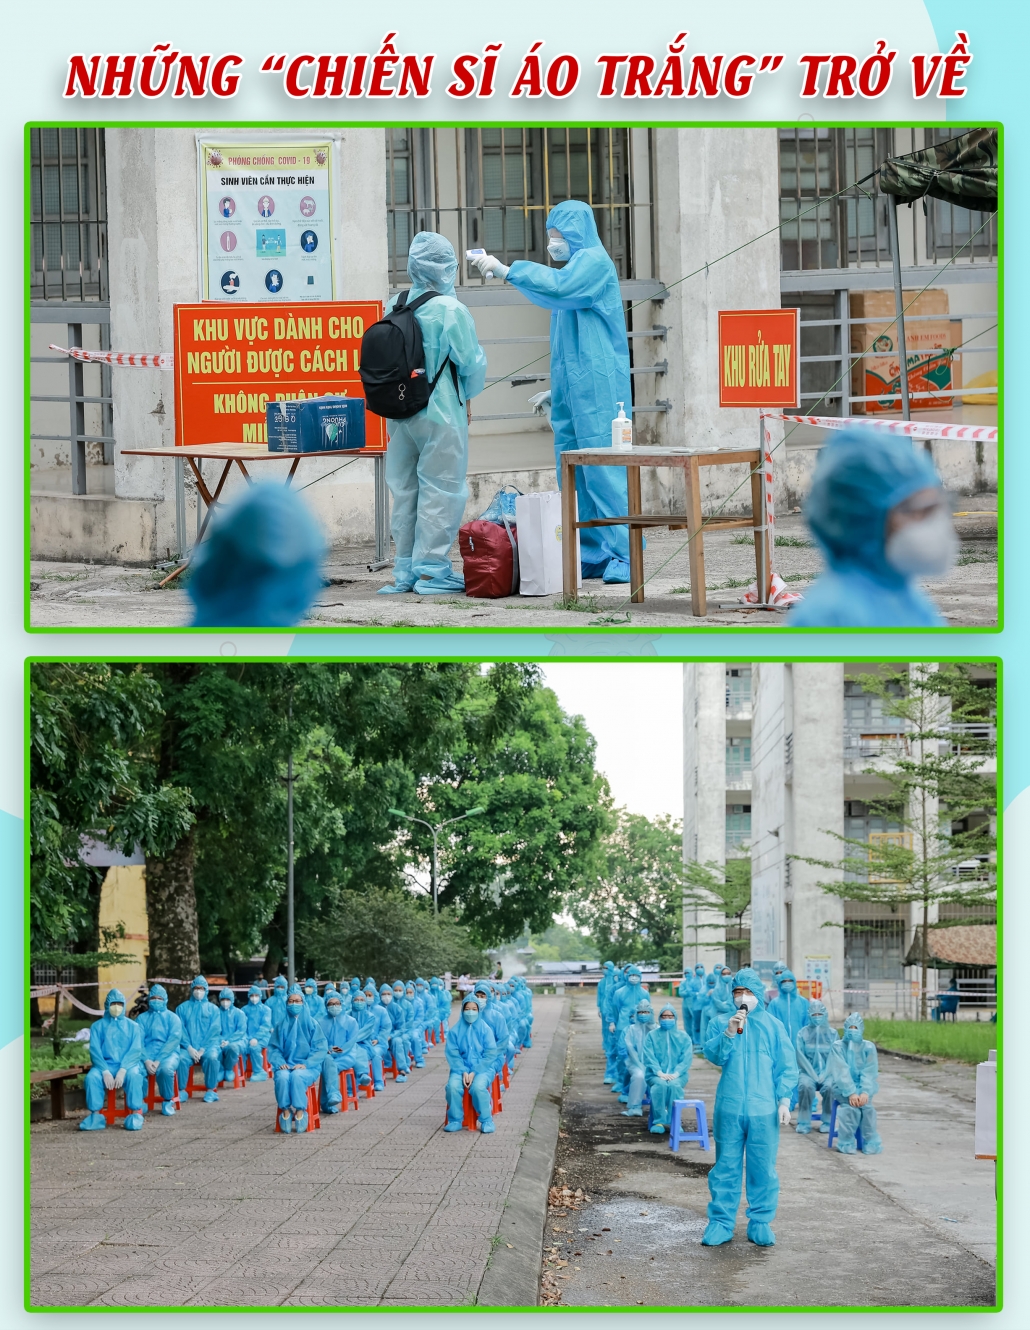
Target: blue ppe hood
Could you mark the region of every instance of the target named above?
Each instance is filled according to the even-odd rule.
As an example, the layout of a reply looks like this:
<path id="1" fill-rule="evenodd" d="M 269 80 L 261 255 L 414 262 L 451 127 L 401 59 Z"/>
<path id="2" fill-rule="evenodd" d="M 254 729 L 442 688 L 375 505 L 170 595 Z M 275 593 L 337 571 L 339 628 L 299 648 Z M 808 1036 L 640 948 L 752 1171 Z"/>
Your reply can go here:
<path id="1" fill-rule="evenodd" d="M 738 988 L 745 988 L 752 992 L 758 999 L 760 1004 L 764 1004 L 765 986 L 760 976 L 753 968 L 745 967 L 737 972 L 731 985 L 734 990 Z"/>
<path id="2" fill-rule="evenodd" d="M 445 237 L 437 233 L 424 231 L 416 234 L 409 245 L 407 271 L 413 286 L 409 299 L 413 299 L 430 289 L 444 295 L 454 296 L 454 284 L 458 266 L 457 258 L 452 245 Z"/>
<path id="3" fill-rule="evenodd" d="M 584 202 L 577 200 L 566 200 L 554 206 L 548 214 L 546 222 L 546 229 L 557 229 L 568 243 L 572 254 L 584 249 L 602 247 L 592 209 Z"/>

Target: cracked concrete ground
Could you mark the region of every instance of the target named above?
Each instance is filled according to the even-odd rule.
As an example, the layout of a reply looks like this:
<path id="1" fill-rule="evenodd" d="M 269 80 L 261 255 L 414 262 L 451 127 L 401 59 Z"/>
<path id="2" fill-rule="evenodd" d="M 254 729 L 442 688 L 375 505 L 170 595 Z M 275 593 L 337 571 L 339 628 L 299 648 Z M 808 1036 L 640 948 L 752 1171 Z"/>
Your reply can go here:
<path id="1" fill-rule="evenodd" d="M 438 1047 L 404 1085 L 389 1081 L 385 1091 L 348 1112 L 322 1118 L 322 1129 L 298 1137 L 274 1134 L 274 1098 L 270 1082 L 224 1092 L 216 1105 L 193 1099 L 173 1118 L 149 1115 L 142 1132 L 79 1133 L 76 1120 L 33 1124 L 30 1134 L 30 1307 L 407 1307 L 472 1305 L 485 1272 L 524 1142 L 564 999 L 537 997 L 532 1046 L 520 1056 L 493 1135 L 443 1132 L 446 1062 Z"/>
<path id="2" fill-rule="evenodd" d="M 624 586 L 609 586 L 598 580 L 584 582 L 577 608 L 559 608 L 560 596 L 512 597 L 490 600 L 459 596 L 377 595 L 378 589 L 392 581 L 390 570 L 368 573 L 372 550 L 358 547 L 332 552 L 326 568 L 327 582 L 304 626 L 315 627 L 466 627 L 534 630 L 629 624 L 634 628 L 666 630 L 715 625 L 745 626 L 750 629 L 783 626 L 786 613 L 755 610 L 740 603 L 719 607 L 719 601 L 740 602 L 742 591 L 755 577 L 754 549 L 747 534 L 720 531 L 704 538 L 709 614 L 701 620 L 690 613 L 688 552 L 685 531 L 655 530 L 647 536 L 645 603 L 631 606 Z M 177 627 L 189 624 L 192 607 L 181 583 L 157 589 L 169 569 L 35 562 L 31 566 L 31 626 L 37 628 L 106 628 Z M 961 500 L 964 506 L 987 514 L 956 519 L 963 546 L 958 564 L 946 578 L 926 581 L 925 587 L 951 626 L 993 626 L 998 622 L 997 531 L 996 494 Z M 774 567 L 792 589 L 803 591 L 820 572 L 822 561 L 799 514 L 778 517 Z M 460 567 L 457 547 L 450 554 Z"/>
<path id="3" fill-rule="evenodd" d="M 603 1080 L 604 1062 L 596 1009 L 591 999 L 575 997 L 554 1183 L 583 1190 L 589 1199 L 579 1210 L 550 1209 L 545 1235 L 544 1285 L 561 1291 L 558 1306 L 878 1307 L 994 1306 L 996 1221 L 993 1164 L 973 1160 L 974 1068 L 956 1063 L 923 1064 L 881 1053 L 877 1111 L 885 1151 L 880 1156 L 843 1156 L 827 1149 L 825 1135 L 798 1136 L 793 1129 L 781 1130 L 778 1167 L 781 1188 L 773 1248 L 758 1248 L 746 1241 L 743 1197 L 734 1242 L 718 1249 L 701 1247 L 709 1195 L 706 1175 L 715 1158 L 688 1142 L 673 1156 L 666 1139 L 649 1136 L 645 1119 L 626 1119 Z M 719 1069 L 696 1057 L 686 1094 L 705 1100 L 710 1122 Z"/>

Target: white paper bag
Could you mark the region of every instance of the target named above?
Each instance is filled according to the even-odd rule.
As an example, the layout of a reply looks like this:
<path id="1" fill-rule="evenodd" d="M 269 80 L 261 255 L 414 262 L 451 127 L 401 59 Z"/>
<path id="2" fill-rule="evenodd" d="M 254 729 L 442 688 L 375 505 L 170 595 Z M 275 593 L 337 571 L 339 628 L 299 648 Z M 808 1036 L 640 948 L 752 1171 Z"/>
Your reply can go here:
<path id="1" fill-rule="evenodd" d="M 520 571 L 520 596 L 537 596 L 560 593 L 563 587 L 562 564 L 562 519 L 561 496 L 558 491 L 520 495 L 516 499 L 516 521 L 518 532 Z"/>

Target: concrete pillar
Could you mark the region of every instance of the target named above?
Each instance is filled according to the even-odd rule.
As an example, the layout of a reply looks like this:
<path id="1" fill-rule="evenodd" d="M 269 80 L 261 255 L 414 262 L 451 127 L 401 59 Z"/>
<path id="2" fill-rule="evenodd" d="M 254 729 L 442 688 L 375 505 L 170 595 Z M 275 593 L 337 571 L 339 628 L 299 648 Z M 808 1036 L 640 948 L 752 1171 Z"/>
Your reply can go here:
<path id="1" fill-rule="evenodd" d="M 752 965 L 768 976 L 774 963 L 786 957 L 786 829 L 785 710 L 788 686 L 785 664 L 761 662 L 752 665 L 752 737 L 751 858 L 752 862 L 751 941 Z"/>
<path id="2" fill-rule="evenodd" d="M 655 129 L 658 255 L 658 276 L 671 287 L 668 300 L 654 308 L 656 320 L 668 326 L 669 373 L 657 381 L 659 395 L 672 399 L 672 412 L 657 416 L 654 443 L 669 446 L 727 447 L 754 446 L 759 436 L 756 411 L 718 407 L 718 311 L 725 309 L 779 308 L 779 148 L 776 128 L 726 128 Z M 706 508 L 725 499 L 747 475 L 745 467 L 707 468 L 702 472 Z M 750 488 L 744 484 L 729 502 L 726 512 L 750 511 Z M 721 257 L 765 231 L 767 235 L 728 258 Z M 669 473 L 658 473 L 658 485 L 670 486 Z M 783 437 L 778 424 L 773 433 L 774 445 Z"/>
<path id="3" fill-rule="evenodd" d="M 347 300 L 388 299 L 388 239 L 386 185 L 386 140 L 383 128 L 351 128 L 339 132 L 336 148 L 336 197 L 339 202 L 335 260 L 337 298 Z"/>
<path id="4" fill-rule="evenodd" d="M 721 867 L 725 865 L 725 665 L 720 662 L 698 662 L 684 664 L 684 801 L 683 846 L 684 861 L 696 861 Z M 683 919 L 684 967 L 702 963 L 708 969 L 725 961 L 725 914 L 720 910 L 685 904 Z"/>
<path id="5" fill-rule="evenodd" d="M 788 669 L 792 677 L 792 759 L 786 764 L 791 812 L 787 834 L 788 850 L 792 855 L 838 860 L 844 848 L 834 835 L 843 834 L 844 772 L 843 749 L 843 664 L 794 662 Z M 844 901 L 822 890 L 817 883 L 841 878 L 841 872 L 815 867 L 792 858 L 789 862 L 789 887 L 786 900 L 791 904 L 791 954 L 785 958 L 799 979 L 806 978 L 806 958 L 829 958 L 829 987 L 822 994 L 833 1019 L 842 1018 L 850 1009 L 844 999 Z"/>

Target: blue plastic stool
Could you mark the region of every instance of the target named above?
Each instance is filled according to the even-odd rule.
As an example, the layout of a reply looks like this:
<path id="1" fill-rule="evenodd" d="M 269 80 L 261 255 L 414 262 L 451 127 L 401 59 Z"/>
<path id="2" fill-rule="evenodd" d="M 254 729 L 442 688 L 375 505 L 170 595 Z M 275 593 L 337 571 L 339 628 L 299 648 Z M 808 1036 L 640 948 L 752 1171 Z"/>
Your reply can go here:
<path id="1" fill-rule="evenodd" d="M 669 1147 L 673 1152 L 677 1152 L 681 1141 L 698 1141 L 701 1149 L 709 1152 L 711 1148 L 704 1100 L 692 1099 L 674 1100 L 671 1119 Z M 692 1133 L 684 1132 L 682 1124 L 682 1111 L 687 1108 L 693 1108 L 696 1114 L 698 1130 Z"/>
<path id="2" fill-rule="evenodd" d="M 839 1106 L 839 1102 L 835 1098 L 832 1102 L 830 1121 L 830 1128 L 828 1138 L 828 1148 L 832 1148 L 834 1140 L 837 1135 L 836 1124 L 837 1110 Z M 863 1139 L 860 1124 L 856 1130 L 856 1142 L 858 1150 L 862 1151 L 864 1147 Z"/>

